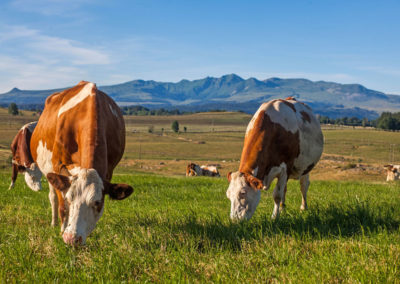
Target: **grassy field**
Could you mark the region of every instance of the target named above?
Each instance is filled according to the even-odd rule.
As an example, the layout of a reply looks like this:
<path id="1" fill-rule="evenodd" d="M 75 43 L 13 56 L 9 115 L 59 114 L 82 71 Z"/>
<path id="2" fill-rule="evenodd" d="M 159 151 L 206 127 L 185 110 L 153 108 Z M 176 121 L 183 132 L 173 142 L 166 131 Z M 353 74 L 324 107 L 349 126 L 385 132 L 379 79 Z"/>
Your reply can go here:
<path id="1" fill-rule="evenodd" d="M 223 282 L 227 283 L 278 282 L 314 283 L 329 282 L 382 282 L 400 282 L 400 198 L 398 185 L 351 182 L 312 182 L 309 193 L 309 211 L 300 213 L 299 208 L 301 200 L 297 182 L 289 182 L 286 213 L 276 223 L 270 219 L 273 204 L 270 192 L 264 192 L 259 206 L 253 219 L 249 222 L 233 223 L 229 220 L 230 201 L 224 196 L 228 181 L 223 179 L 166 177 L 136 174 L 115 176 L 114 180 L 131 184 L 135 189 L 134 194 L 126 200 L 118 202 L 106 200 L 104 214 L 84 248 L 73 249 L 64 245 L 58 229 L 49 227 L 51 216 L 47 190 L 37 193 L 31 191 L 19 180 L 14 191 L 3 190 L 8 186 L 7 175 L 1 175 L 0 208 L 0 281 L 53 282 L 114 282 L 129 281 L 174 282 L 182 281 L 197 282 Z"/>
<path id="2" fill-rule="evenodd" d="M 325 282 L 363 282 L 400 283 L 400 183 L 386 183 L 382 165 L 392 162 L 400 163 L 400 133 L 348 128 L 324 128 L 325 146 L 323 158 L 311 175 L 312 181 L 308 196 L 309 211 L 299 212 L 301 197 L 297 182 L 289 181 L 287 197 L 287 210 L 278 221 L 270 221 L 273 206 L 271 191 L 262 193 L 262 200 L 253 218 L 249 222 L 233 223 L 229 220 L 230 202 L 225 195 L 228 184 L 225 178 L 184 178 L 185 167 L 188 162 L 220 163 L 222 176 L 238 167 L 245 128 L 251 116 L 240 113 L 215 113 L 159 117 L 126 117 L 127 133 L 127 145 L 124 157 L 117 169 L 113 181 L 131 184 L 136 190 L 129 198 L 120 202 L 106 200 L 104 214 L 84 248 L 74 249 L 64 245 L 58 228 L 50 227 L 51 216 L 47 185 L 38 193 L 29 190 L 20 176 L 13 191 L 7 190 L 10 181 L 9 146 L 18 129 L 25 123 L 38 118 L 25 111 L 23 116 L 12 117 L 0 109 L 0 220 L 0 282 L 147 282 L 272 282 L 320 283 Z M 189 131 L 175 135 L 170 129 L 172 120 L 178 120 Z M 147 133 L 152 125 L 154 133 Z"/>

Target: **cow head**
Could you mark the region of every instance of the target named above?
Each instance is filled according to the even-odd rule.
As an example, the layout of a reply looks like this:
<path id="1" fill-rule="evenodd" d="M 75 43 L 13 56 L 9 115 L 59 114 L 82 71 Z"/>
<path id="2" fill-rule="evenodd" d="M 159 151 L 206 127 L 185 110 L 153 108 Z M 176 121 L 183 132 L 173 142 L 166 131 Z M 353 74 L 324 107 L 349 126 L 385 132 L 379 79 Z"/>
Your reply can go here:
<path id="1" fill-rule="evenodd" d="M 200 177 L 203 173 L 203 171 L 199 165 L 192 163 L 191 163 L 187 165 L 186 176 L 195 176 L 200 175 Z"/>
<path id="2" fill-rule="evenodd" d="M 391 165 L 385 165 L 384 167 L 386 168 L 387 172 L 387 181 L 391 181 L 398 180 L 400 179 L 400 166 L 393 165 L 389 164 Z"/>
<path id="3" fill-rule="evenodd" d="M 70 176 L 66 176 L 48 173 L 47 177 L 50 183 L 58 190 L 62 191 L 65 201 L 63 210 L 66 214 L 61 228 L 64 242 L 71 245 L 76 245 L 85 244 L 86 238 L 94 229 L 103 212 L 105 195 L 108 194 L 111 199 L 120 200 L 124 199 L 130 195 L 134 190 L 131 186 L 124 184 L 112 184 L 102 180 L 95 169 L 79 169 L 74 171 L 74 175 Z"/>
<path id="4" fill-rule="evenodd" d="M 231 211 L 230 215 L 231 219 L 237 219 L 241 220 L 246 219 L 250 219 L 253 215 L 257 207 L 260 200 L 261 195 L 260 190 L 263 189 L 263 184 L 261 180 L 257 178 L 250 174 L 237 172 L 232 173 L 228 173 L 228 180 L 230 183 L 228 188 L 226 194 L 228 198 L 231 202 Z"/>
<path id="5" fill-rule="evenodd" d="M 42 174 L 38 167 L 35 163 L 32 163 L 30 167 L 25 168 L 24 174 L 26 183 L 32 190 L 37 191 L 41 190 L 42 186 L 41 184 L 41 180 Z"/>

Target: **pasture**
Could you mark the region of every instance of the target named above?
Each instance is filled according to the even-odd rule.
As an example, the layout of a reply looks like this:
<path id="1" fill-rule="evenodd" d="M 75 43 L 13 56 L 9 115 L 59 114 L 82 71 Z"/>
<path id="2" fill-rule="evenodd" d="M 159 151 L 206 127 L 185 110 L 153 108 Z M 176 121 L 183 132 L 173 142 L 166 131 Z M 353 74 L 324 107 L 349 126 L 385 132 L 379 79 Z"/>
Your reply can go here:
<path id="1" fill-rule="evenodd" d="M 224 196 L 229 182 L 224 178 L 184 178 L 185 167 L 188 162 L 221 164 L 221 176 L 238 167 L 244 132 L 250 116 L 239 113 L 216 113 L 158 117 L 127 117 L 127 148 L 112 181 L 131 184 L 135 191 L 128 199 L 116 202 L 107 199 L 103 216 L 83 248 L 73 249 L 63 243 L 58 228 L 50 227 L 51 216 L 47 183 L 39 193 L 29 190 L 20 176 L 13 191 L 7 190 L 10 181 L 9 146 L 13 137 L 21 125 L 35 119 L 32 113 L 24 112 L 24 116 L 10 117 L 2 111 L 0 115 L 0 226 L 0 282 L 21 282 L 135 282 L 253 282 L 400 282 L 400 183 L 386 183 L 382 165 L 392 162 L 400 163 L 400 133 L 348 128 L 324 129 L 325 145 L 323 158 L 311 175 L 311 184 L 308 195 L 309 211 L 300 213 L 301 196 L 297 181 L 289 181 L 286 211 L 277 222 L 270 219 L 273 203 L 270 191 L 262 193 L 262 199 L 254 216 L 249 222 L 237 223 L 229 221 L 230 201 Z M 172 120 L 178 120 L 182 129 L 186 125 L 187 133 L 173 134 L 170 127 Z M 149 125 L 154 127 L 153 133 L 148 132 Z"/>

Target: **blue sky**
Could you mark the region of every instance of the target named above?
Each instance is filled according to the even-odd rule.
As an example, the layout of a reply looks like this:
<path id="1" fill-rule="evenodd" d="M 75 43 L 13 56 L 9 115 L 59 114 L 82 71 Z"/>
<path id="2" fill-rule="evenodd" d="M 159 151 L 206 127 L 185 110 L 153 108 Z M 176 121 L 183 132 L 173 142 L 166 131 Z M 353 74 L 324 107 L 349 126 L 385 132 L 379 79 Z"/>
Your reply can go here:
<path id="1" fill-rule="evenodd" d="M 235 73 L 244 78 L 254 77 L 261 80 L 274 77 L 332 81 L 343 83 L 359 83 L 369 88 L 389 93 L 400 94 L 400 1 L 266 1 L 242 1 L 194 0 L 178 1 L 132 0 L 128 1 L 108 0 L 1 0 L 0 5 L 0 94 L 14 87 L 22 89 L 46 89 L 73 85 L 82 80 L 94 81 L 99 85 L 114 84 L 136 79 L 177 82 L 182 79 L 193 79 Z"/>

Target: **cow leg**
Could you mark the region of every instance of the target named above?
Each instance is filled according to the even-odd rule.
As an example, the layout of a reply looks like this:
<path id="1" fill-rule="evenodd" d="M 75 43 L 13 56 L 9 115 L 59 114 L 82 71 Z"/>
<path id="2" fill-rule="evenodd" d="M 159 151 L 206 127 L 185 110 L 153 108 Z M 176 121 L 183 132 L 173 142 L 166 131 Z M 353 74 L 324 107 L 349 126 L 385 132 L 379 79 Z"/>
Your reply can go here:
<path id="1" fill-rule="evenodd" d="M 52 226 L 56 226 L 58 219 L 58 197 L 56 193 L 56 191 L 53 186 L 49 183 L 49 199 L 51 204 L 52 210 L 52 220 L 51 224 Z"/>
<path id="2" fill-rule="evenodd" d="M 13 163 L 12 166 L 12 176 L 11 183 L 9 187 L 9 190 L 13 188 L 14 188 L 15 182 L 17 178 L 18 172 L 18 167 L 17 165 Z"/>
<path id="3" fill-rule="evenodd" d="M 300 209 L 303 210 L 307 210 L 307 193 L 310 182 L 309 181 L 309 174 L 306 174 L 300 178 L 300 187 L 302 195 L 302 203 Z"/>
<path id="4" fill-rule="evenodd" d="M 274 207 L 273 212 L 271 218 L 275 219 L 279 218 L 280 209 L 279 211 L 281 201 L 283 200 L 284 202 L 285 189 L 287 182 L 287 176 L 286 169 L 283 169 L 278 179 L 278 181 L 276 185 L 273 193 L 274 203 Z"/>
<path id="5" fill-rule="evenodd" d="M 283 196 L 281 202 L 280 201 L 280 206 L 279 210 L 281 214 L 285 209 L 286 205 L 285 206 L 285 201 L 287 189 L 287 185 L 286 183 L 284 190 Z"/>

